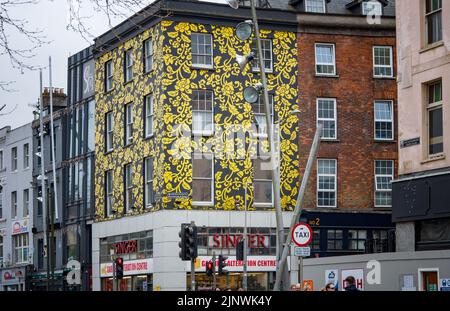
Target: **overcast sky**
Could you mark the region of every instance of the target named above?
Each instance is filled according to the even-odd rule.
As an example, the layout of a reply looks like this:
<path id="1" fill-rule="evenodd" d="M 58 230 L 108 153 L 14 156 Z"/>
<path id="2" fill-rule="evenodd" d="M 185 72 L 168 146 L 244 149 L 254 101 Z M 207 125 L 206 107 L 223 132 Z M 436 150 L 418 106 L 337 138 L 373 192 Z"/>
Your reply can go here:
<path id="1" fill-rule="evenodd" d="M 37 66 L 48 66 L 48 56 L 52 56 L 53 70 L 53 83 L 54 87 L 64 88 L 67 93 L 67 60 L 70 55 L 74 54 L 90 45 L 81 35 L 66 29 L 68 20 L 67 15 L 68 9 L 67 0 L 41 0 L 39 4 L 31 5 L 12 12 L 13 16 L 25 19 L 29 22 L 30 28 L 39 28 L 51 43 L 42 47 L 35 52 L 36 56 L 27 62 Z M 4 114 L 15 109 L 12 113 L 5 115 L 0 115 L 0 129 L 8 125 L 14 128 L 21 126 L 32 121 L 33 117 L 29 104 L 35 104 L 39 96 L 39 71 L 25 71 L 22 75 L 19 70 L 13 69 L 7 55 L 0 55 L 0 81 L 16 81 L 12 87 L 17 92 L 7 92 L 0 90 L 0 106 L 7 105 L 0 113 Z M 97 36 L 108 30 L 107 19 L 100 14 L 95 12 L 84 13 L 93 17 L 89 19 L 89 26 L 93 34 Z M 26 39 L 12 35 L 9 41 L 18 46 L 24 46 Z M 44 70 L 44 86 L 48 86 L 48 70 Z M 225 0 L 211 0 L 211 2 L 222 2 Z"/>

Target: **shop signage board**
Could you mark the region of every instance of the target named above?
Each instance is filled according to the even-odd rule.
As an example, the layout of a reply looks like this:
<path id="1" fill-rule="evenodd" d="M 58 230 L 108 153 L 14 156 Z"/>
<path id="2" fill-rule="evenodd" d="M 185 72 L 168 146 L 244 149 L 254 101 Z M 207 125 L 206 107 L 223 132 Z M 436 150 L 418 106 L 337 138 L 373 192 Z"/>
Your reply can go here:
<path id="1" fill-rule="evenodd" d="M 247 264 L 247 268 L 249 272 L 269 272 L 276 271 L 276 267 L 277 263 L 276 256 L 248 256 Z M 228 256 L 226 269 L 231 272 L 243 272 L 243 261 L 237 260 L 235 256 Z M 206 272 L 206 265 L 212 258 L 212 256 L 198 256 L 195 263 L 195 268 L 196 272 Z M 190 271 L 190 262 L 186 262 L 186 271 Z M 288 266 L 290 265 L 290 261 L 288 257 Z M 216 264 L 218 265 L 218 260 Z"/>
<path id="2" fill-rule="evenodd" d="M 441 291 L 446 291 L 450 292 L 450 278 L 446 279 L 441 279 L 440 285 Z"/>
<path id="3" fill-rule="evenodd" d="M 364 290 L 364 270 L 362 269 L 356 269 L 352 270 L 342 270 L 341 275 L 341 290 L 345 290 L 346 285 L 345 283 L 345 279 L 350 276 L 354 276 L 356 283 L 356 287 L 360 290 Z"/>
<path id="4" fill-rule="evenodd" d="M 301 247 L 305 247 L 309 245 L 312 242 L 313 234 L 312 228 L 306 223 L 302 222 L 299 222 L 293 229 L 291 233 L 292 235 L 292 240 L 297 246 Z"/>
<path id="5" fill-rule="evenodd" d="M 295 247 L 294 250 L 294 256 L 301 257 L 309 257 L 311 254 L 311 248 L 309 247 Z"/>
<path id="6" fill-rule="evenodd" d="M 148 258 L 150 259 L 132 260 L 128 261 L 124 261 L 123 267 L 124 269 L 124 276 L 135 275 L 141 275 L 149 274 L 153 273 L 153 258 Z M 100 265 L 100 277 L 113 277 L 113 263 L 104 263 Z"/>
<path id="7" fill-rule="evenodd" d="M 24 233 L 28 233 L 29 227 L 28 229 L 29 220 L 25 218 L 26 219 L 23 219 L 15 221 L 12 222 L 12 235 L 22 234 Z"/>
<path id="8" fill-rule="evenodd" d="M 16 283 L 17 281 L 24 280 L 25 276 L 25 270 L 22 268 L 18 269 L 13 269 L 3 270 L 1 273 L 1 282 L 4 284 L 12 283 Z"/>
<path id="9" fill-rule="evenodd" d="M 326 270 L 325 273 L 325 285 L 329 284 L 330 283 L 334 284 L 336 290 L 339 290 L 339 273 L 337 269 L 332 269 L 334 270 Z"/>

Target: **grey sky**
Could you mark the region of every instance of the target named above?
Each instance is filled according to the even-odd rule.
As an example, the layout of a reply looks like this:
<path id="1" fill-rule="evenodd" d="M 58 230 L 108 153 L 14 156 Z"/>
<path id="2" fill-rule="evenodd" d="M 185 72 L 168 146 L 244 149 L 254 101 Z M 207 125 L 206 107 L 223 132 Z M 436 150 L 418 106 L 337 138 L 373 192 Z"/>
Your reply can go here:
<path id="1" fill-rule="evenodd" d="M 66 0 L 41 0 L 39 4 L 29 6 L 12 12 L 14 16 L 26 19 L 31 27 L 41 29 L 51 43 L 42 47 L 35 52 L 36 56 L 28 61 L 35 66 L 48 66 L 48 56 L 52 56 L 53 70 L 53 86 L 67 89 L 67 57 L 87 47 L 89 43 L 78 34 L 66 29 L 68 18 L 68 6 Z M 17 92 L 5 92 L 0 89 L 0 107 L 7 103 L 7 106 L 0 114 L 16 109 L 11 113 L 0 117 L 0 128 L 8 125 L 14 128 L 21 126 L 33 120 L 32 108 L 27 105 L 36 103 L 39 93 L 39 72 L 26 70 L 22 75 L 19 70 L 12 68 L 8 56 L 2 55 L 0 59 L 0 81 L 15 81 L 13 87 Z M 93 16 L 89 20 L 89 26 L 93 34 L 97 36 L 108 30 L 107 20 L 103 15 L 84 7 L 85 15 Z M 25 38 L 11 36 L 12 43 L 22 46 L 26 43 Z M 48 70 L 44 69 L 44 86 L 48 86 Z M 224 2 L 224 0 L 211 0 L 211 2 Z"/>

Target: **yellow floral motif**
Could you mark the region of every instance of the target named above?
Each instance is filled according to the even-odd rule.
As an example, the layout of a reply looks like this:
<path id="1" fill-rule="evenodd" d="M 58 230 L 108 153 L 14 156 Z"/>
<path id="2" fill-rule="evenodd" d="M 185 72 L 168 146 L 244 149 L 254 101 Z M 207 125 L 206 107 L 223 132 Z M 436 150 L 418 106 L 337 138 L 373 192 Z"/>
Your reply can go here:
<path id="1" fill-rule="evenodd" d="M 260 82 L 259 74 L 252 71 L 250 64 L 242 73 L 235 61 L 236 54 L 244 55 L 250 53 L 250 40 L 243 42 L 236 37 L 232 27 L 181 22 L 166 19 L 96 58 L 96 132 L 95 136 L 96 150 L 95 194 L 97 221 L 101 221 L 148 212 L 144 207 L 143 183 L 144 159 L 152 156 L 154 167 L 154 192 L 157 198 L 150 211 L 165 209 L 203 209 L 242 210 L 244 206 L 244 188 L 246 183 L 253 183 L 255 175 L 252 158 L 259 150 L 268 151 L 268 140 L 258 140 L 252 127 L 255 119 L 252 106 L 244 102 L 242 93 L 245 87 Z M 273 73 L 268 74 L 268 89 L 274 99 L 274 110 L 278 119 L 282 120 L 279 130 L 281 154 L 280 174 L 281 206 L 286 209 L 293 209 L 299 188 L 298 155 L 298 117 L 290 114 L 291 110 L 298 109 L 297 73 L 297 46 L 295 33 L 262 29 L 261 37 L 273 40 Z M 214 152 L 214 206 L 199 207 L 193 205 L 192 196 L 193 170 L 191 156 L 192 152 Z M 211 136 L 191 139 L 192 119 L 191 97 L 194 90 L 211 90 L 214 95 L 214 131 Z M 191 36 L 193 32 L 213 34 L 214 70 L 193 69 L 191 49 Z M 133 200 L 135 209 L 133 213 L 123 214 L 124 207 L 123 184 L 124 164 L 132 163 L 133 173 Z M 132 102 L 135 117 L 133 144 L 126 148 L 123 143 L 125 104 Z M 154 106 L 154 136 L 150 139 L 145 139 L 144 102 L 144 96 L 152 93 Z M 154 70 L 147 74 L 143 73 L 142 41 L 149 38 L 155 41 Z M 117 215 L 106 215 L 104 181 L 107 170 L 113 170 L 113 209 L 118 211 Z M 123 53 L 128 48 L 134 49 L 134 77 L 132 83 L 124 84 L 123 69 Z M 113 151 L 105 154 L 105 114 L 112 111 L 114 115 Z M 112 59 L 114 70 L 114 90 L 108 93 L 104 93 L 104 63 Z M 253 187 L 249 187 L 247 201 L 249 210 L 255 210 Z M 168 197 L 168 193 L 187 193 L 189 198 L 175 201 Z M 237 129 L 248 134 L 235 137 Z"/>

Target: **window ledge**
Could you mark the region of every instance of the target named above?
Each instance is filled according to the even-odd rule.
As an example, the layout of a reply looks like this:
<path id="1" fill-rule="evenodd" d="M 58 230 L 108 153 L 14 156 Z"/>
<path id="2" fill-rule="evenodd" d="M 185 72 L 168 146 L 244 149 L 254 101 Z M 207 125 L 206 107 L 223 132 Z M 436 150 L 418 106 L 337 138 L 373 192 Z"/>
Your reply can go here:
<path id="1" fill-rule="evenodd" d="M 114 91 L 114 87 L 109 90 L 105 90 L 104 93 L 105 95 L 109 95 L 110 94 Z"/>
<path id="2" fill-rule="evenodd" d="M 445 45 L 444 41 L 438 41 L 440 42 L 436 42 L 432 44 L 428 45 L 420 50 L 419 49 L 419 54 L 424 53 L 426 52 L 434 49 Z"/>
<path id="3" fill-rule="evenodd" d="M 381 76 L 373 76 L 373 79 L 376 80 L 397 80 L 397 77 L 393 76 L 385 76 L 387 77 Z"/>
<path id="4" fill-rule="evenodd" d="M 147 136 L 146 137 L 145 135 L 144 140 L 150 140 L 154 138 L 156 136 L 153 134 Z"/>
<path id="5" fill-rule="evenodd" d="M 378 139 L 374 139 L 374 142 L 377 143 L 388 143 L 392 144 L 393 143 L 397 143 L 397 141 L 395 140 L 386 140 Z"/>
<path id="6" fill-rule="evenodd" d="M 434 155 L 435 156 L 430 156 L 425 160 L 420 163 L 422 164 L 426 164 L 431 162 L 438 161 L 446 159 L 446 156 L 443 152 L 442 154 Z"/>
<path id="7" fill-rule="evenodd" d="M 214 203 L 212 202 L 194 202 L 192 203 L 193 207 L 209 207 L 213 208 L 214 207 Z"/>
<path id="8" fill-rule="evenodd" d="M 155 68 L 153 68 L 147 71 L 144 71 L 144 75 L 146 75 L 150 74 L 155 71 Z"/>
<path id="9" fill-rule="evenodd" d="M 133 77 L 131 80 L 124 82 L 124 86 L 126 86 L 130 84 L 132 84 L 132 83 L 134 79 Z"/>
<path id="10" fill-rule="evenodd" d="M 203 66 L 197 65 L 199 66 L 193 65 L 192 64 L 191 69 L 198 70 L 205 70 L 214 71 L 214 66 Z"/>
<path id="11" fill-rule="evenodd" d="M 105 150 L 104 155 L 108 155 L 113 153 L 114 151 L 114 149 L 110 150 L 106 151 Z"/>
<path id="12" fill-rule="evenodd" d="M 334 75 L 318 74 L 316 72 L 315 77 L 318 78 L 340 78 L 340 76 L 338 75 Z"/>
<path id="13" fill-rule="evenodd" d="M 330 143 L 339 143 L 342 142 L 338 139 L 333 139 L 321 138 L 321 142 Z"/>

